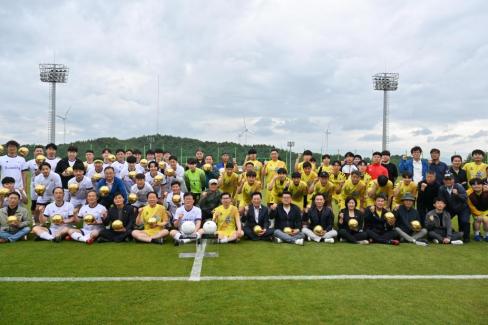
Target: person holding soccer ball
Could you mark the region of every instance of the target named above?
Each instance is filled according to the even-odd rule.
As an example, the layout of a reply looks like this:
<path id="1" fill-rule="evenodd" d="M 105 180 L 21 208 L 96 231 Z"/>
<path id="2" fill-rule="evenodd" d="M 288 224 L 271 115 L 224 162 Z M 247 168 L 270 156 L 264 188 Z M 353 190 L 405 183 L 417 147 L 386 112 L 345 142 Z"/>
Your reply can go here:
<path id="1" fill-rule="evenodd" d="M 159 204 L 158 203 L 158 197 L 156 192 L 149 192 L 147 195 L 147 200 L 148 204 L 141 209 L 136 220 L 136 224 L 144 224 L 144 230 L 132 230 L 132 237 L 138 241 L 149 243 L 163 244 L 163 238 L 167 236 L 169 232 L 166 228 L 169 223 L 169 218 L 165 207 Z"/>

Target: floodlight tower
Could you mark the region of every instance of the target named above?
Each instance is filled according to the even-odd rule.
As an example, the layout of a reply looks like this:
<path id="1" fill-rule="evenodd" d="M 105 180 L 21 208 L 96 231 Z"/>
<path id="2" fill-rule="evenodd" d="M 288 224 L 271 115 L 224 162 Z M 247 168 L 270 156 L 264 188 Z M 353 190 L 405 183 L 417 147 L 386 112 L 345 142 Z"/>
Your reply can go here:
<path id="1" fill-rule="evenodd" d="M 289 141 L 288 140 L 287 145 L 289 148 L 289 169 L 288 171 L 291 175 L 292 171 L 292 149 L 295 145 L 295 142 L 293 141 Z"/>
<path id="2" fill-rule="evenodd" d="M 397 90 L 398 86 L 399 73 L 378 73 L 373 76 L 374 90 L 382 90 L 384 94 L 383 103 L 383 125 L 382 146 L 382 150 L 387 150 L 389 143 L 389 119 L 388 96 L 388 92 Z"/>
<path id="3" fill-rule="evenodd" d="M 43 64 L 39 64 L 40 74 L 40 80 L 43 82 L 49 82 L 51 86 L 50 87 L 50 97 L 48 121 L 48 126 L 49 142 L 55 143 L 55 135 L 56 113 L 56 83 L 66 83 L 69 72 L 69 70 L 67 66 L 63 64 Z"/>

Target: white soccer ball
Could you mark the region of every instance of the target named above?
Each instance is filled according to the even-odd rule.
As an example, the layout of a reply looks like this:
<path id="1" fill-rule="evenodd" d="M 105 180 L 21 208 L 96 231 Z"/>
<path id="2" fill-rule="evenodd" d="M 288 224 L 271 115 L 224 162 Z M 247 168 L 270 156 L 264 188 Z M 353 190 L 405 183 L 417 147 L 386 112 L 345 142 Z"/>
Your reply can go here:
<path id="1" fill-rule="evenodd" d="M 210 220 L 208 221 L 206 221 L 203 226 L 203 230 L 206 235 L 211 235 L 215 234 L 216 230 L 217 230 L 217 226 L 215 222 Z"/>
<path id="2" fill-rule="evenodd" d="M 186 235 L 190 235 L 194 233 L 196 228 L 195 224 L 193 222 L 189 221 L 186 221 L 182 223 L 181 228 L 181 232 Z"/>

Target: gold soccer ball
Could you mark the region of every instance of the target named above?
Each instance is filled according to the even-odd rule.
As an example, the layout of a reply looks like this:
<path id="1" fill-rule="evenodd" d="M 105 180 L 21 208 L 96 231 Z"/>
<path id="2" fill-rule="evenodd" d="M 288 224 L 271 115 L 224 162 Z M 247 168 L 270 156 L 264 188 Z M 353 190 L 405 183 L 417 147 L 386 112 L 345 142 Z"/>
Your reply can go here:
<path id="1" fill-rule="evenodd" d="M 358 228 L 359 224 L 357 220 L 355 219 L 351 219 L 348 221 L 348 225 L 350 229 L 355 230 Z"/>
<path id="2" fill-rule="evenodd" d="M 134 179 L 137 174 L 137 171 L 130 171 L 128 174 L 129 178 Z"/>
<path id="3" fill-rule="evenodd" d="M 35 158 L 35 162 L 38 164 L 39 164 L 43 163 L 46 159 L 46 157 L 44 155 L 40 154 L 41 155 L 37 155 Z"/>
<path id="4" fill-rule="evenodd" d="M 212 169 L 212 165 L 207 163 L 208 164 L 204 164 L 203 169 L 205 171 L 211 171 Z"/>
<path id="5" fill-rule="evenodd" d="M 414 220 L 411 222 L 411 226 L 414 231 L 417 232 L 421 230 L 421 223 L 418 221 L 416 220 Z"/>
<path id="6" fill-rule="evenodd" d="M 318 225 L 314 227 L 313 232 L 317 235 L 321 235 L 323 231 L 323 227 L 320 225 Z"/>
<path id="7" fill-rule="evenodd" d="M 173 169 L 170 167 L 169 167 L 165 170 L 165 174 L 170 177 L 175 175 L 175 173 L 174 169 Z"/>
<path id="8" fill-rule="evenodd" d="M 290 227 L 286 227 L 283 229 L 284 233 L 289 234 L 293 233 L 292 232 L 292 228 Z"/>
<path id="9" fill-rule="evenodd" d="M 128 196 L 128 200 L 130 204 L 131 204 L 135 203 L 138 199 L 138 197 L 136 193 L 130 193 Z"/>
<path id="10" fill-rule="evenodd" d="M 16 223 L 18 221 L 17 216 L 13 215 L 9 216 L 8 215 L 7 222 L 10 225 Z"/>
<path id="11" fill-rule="evenodd" d="M 124 226 L 122 221 L 120 220 L 116 220 L 112 222 L 112 229 L 115 230 L 119 230 L 123 228 Z"/>
<path id="12" fill-rule="evenodd" d="M 110 190 L 108 186 L 101 186 L 99 190 L 100 195 L 103 197 L 107 196 L 109 194 Z"/>
<path id="13" fill-rule="evenodd" d="M 391 212 L 386 212 L 384 216 L 386 221 L 390 224 L 391 224 L 395 222 L 395 217 L 393 213 Z"/>
<path id="14" fill-rule="evenodd" d="M 95 219 L 93 215 L 89 214 L 88 214 L 86 215 L 85 215 L 83 219 L 86 224 L 90 224 L 94 223 Z"/>
<path id="15" fill-rule="evenodd" d="M 155 217 L 150 217 L 148 220 L 148 224 L 152 226 L 156 224 L 157 222 L 157 218 Z"/>
<path id="16" fill-rule="evenodd" d="M 5 196 L 9 194 L 10 192 L 11 191 L 7 188 L 3 188 L 5 187 L 1 188 L 0 189 L 0 196 Z"/>
<path id="17" fill-rule="evenodd" d="M 141 167 L 146 168 L 148 164 L 148 160 L 146 159 L 141 159 L 139 164 L 140 164 Z"/>
<path id="18" fill-rule="evenodd" d="M 67 167 L 65 171 L 68 176 L 73 175 L 73 168 L 71 167 Z"/>
<path id="19" fill-rule="evenodd" d="M 63 217 L 61 215 L 57 214 L 53 216 L 52 215 L 51 222 L 54 224 L 58 225 L 62 223 L 63 223 Z"/>
<path id="20" fill-rule="evenodd" d="M 72 183 L 68 185 L 68 189 L 71 194 L 74 194 L 78 192 L 79 188 L 79 184 L 76 183 Z"/>
<path id="21" fill-rule="evenodd" d="M 35 185 L 34 191 L 35 191 L 37 195 L 42 196 L 44 193 L 46 189 L 45 185 L 40 184 L 36 184 L 38 185 Z"/>
<path id="22" fill-rule="evenodd" d="M 20 147 L 18 150 L 19 155 L 23 157 L 26 157 L 29 153 L 29 149 L 26 147 Z"/>
<path id="23" fill-rule="evenodd" d="M 83 163 L 84 167 L 85 171 L 86 171 L 88 167 L 88 163 L 86 161 L 84 162 Z"/>
<path id="24" fill-rule="evenodd" d="M 181 196 L 177 194 L 174 194 L 172 197 L 172 201 L 175 205 L 176 204 L 180 203 L 181 199 Z"/>
<path id="25" fill-rule="evenodd" d="M 262 229 L 262 227 L 258 225 L 257 225 L 255 226 L 254 226 L 253 230 L 256 235 L 260 233 L 261 233 Z"/>
<path id="26" fill-rule="evenodd" d="M 112 154 L 111 154 L 107 157 L 108 159 L 111 163 L 115 162 L 116 158 L 116 156 Z"/>
<path id="27" fill-rule="evenodd" d="M 94 173 L 92 176 L 92 181 L 96 182 L 102 178 L 101 174 L 99 173 Z"/>
<path id="28" fill-rule="evenodd" d="M 1 156 L 4 152 L 4 146 L 2 145 L 0 145 L 0 154 Z"/>
<path id="29" fill-rule="evenodd" d="M 162 161 L 161 160 L 158 164 L 158 165 L 160 169 L 164 169 L 166 166 L 166 162 Z"/>
<path id="30" fill-rule="evenodd" d="M 159 174 L 154 177 L 154 181 L 157 183 L 161 183 L 164 179 L 164 175 L 161 175 Z"/>

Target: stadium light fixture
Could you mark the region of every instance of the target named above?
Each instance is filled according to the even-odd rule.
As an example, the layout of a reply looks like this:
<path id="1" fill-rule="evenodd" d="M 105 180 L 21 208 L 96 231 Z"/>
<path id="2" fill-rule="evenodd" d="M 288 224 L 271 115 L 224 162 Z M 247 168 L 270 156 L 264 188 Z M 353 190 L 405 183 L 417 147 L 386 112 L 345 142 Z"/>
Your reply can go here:
<path id="1" fill-rule="evenodd" d="M 56 83 L 66 83 L 69 72 L 69 70 L 67 66 L 63 64 L 46 64 L 42 63 L 39 64 L 40 74 L 40 78 L 41 82 L 45 82 L 50 83 L 50 97 L 48 121 L 48 128 L 49 142 L 55 143 L 55 137 L 56 115 Z"/>
<path id="2" fill-rule="evenodd" d="M 376 73 L 373 77 L 374 90 L 379 90 L 383 91 L 384 96 L 383 101 L 383 125 L 382 146 L 382 150 L 387 150 L 389 143 L 389 118 L 388 95 L 388 91 L 397 91 L 398 85 L 399 73 Z"/>

